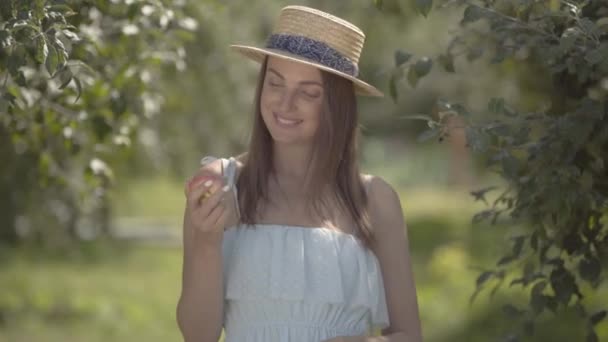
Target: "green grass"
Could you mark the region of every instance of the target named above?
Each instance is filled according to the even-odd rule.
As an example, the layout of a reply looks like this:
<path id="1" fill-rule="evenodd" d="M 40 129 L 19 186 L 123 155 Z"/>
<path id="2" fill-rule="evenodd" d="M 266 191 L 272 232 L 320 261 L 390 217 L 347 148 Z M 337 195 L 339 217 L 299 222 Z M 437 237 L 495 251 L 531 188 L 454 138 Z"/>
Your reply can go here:
<path id="1" fill-rule="evenodd" d="M 183 214 L 185 202 L 185 197 L 183 191 L 184 184 L 178 180 L 166 177 L 158 177 L 150 179 L 132 179 L 124 181 L 111 190 L 112 210 L 116 217 L 138 217 L 151 218 L 170 222 L 180 226 Z"/>
<path id="2" fill-rule="evenodd" d="M 139 246 L 122 251 L 110 246 L 98 247 L 97 257 L 73 260 L 48 260 L 31 251 L 16 251 L 2 264 L 3 270 L 0 276 L 0 307 L 5 314 L 0 330 L 0 341 L 122 341 L 175 341 L 179 339 L 174 317 L 176 299 L 179 293 L 179 281 L 181 274 L 181 251 L 177 249 Z"/>

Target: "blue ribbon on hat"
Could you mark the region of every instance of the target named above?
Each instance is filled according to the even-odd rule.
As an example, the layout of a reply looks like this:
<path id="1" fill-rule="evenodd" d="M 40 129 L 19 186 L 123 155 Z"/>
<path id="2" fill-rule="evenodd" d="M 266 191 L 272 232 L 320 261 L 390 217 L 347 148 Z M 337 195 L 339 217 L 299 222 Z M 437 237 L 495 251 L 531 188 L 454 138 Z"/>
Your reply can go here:
<path id="1" fill-rule="evenodd" d="M 280 50 L 309 59 L 320 64 L 355 77 L 358 75 L 358 68 L 355 64 L 345 57 L 339 52 L 323 42 L 301 36 L 285 34 L 273 34 L 268 39 L 266 47 Z"/>

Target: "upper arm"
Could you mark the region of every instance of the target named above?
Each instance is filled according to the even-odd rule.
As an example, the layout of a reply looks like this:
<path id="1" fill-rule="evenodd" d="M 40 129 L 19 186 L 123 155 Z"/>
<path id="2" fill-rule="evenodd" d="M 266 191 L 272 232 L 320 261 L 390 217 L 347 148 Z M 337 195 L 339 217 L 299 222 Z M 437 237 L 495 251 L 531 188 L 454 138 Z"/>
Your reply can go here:
<path id="1" fill-rule="evenodd" d="M 415 341 L 422 341 L 420 321 L 417 302 L 416 289 L 414 281 L 407 229 L 399 196 L 392 186 L 381 178 L 374 176 L 369 182 L 369 203 L 370 217 L 376 239 L 373 248 L 380 264 L 385 290 L 388 312 L 390 320 L 390 326 L 382 331 L 383 334 L 399 332 L 405 333 Z"/>

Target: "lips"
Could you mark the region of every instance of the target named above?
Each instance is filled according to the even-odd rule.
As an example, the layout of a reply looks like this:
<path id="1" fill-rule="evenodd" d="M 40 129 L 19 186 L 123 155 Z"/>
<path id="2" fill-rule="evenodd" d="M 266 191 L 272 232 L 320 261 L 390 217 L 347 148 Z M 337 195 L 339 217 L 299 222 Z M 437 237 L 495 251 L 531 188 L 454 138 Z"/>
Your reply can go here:
<path id="1" fill-rule="evenodd" d="M 273 117 L 274 115 L 275 120 L 280 126 L 291 127 L 297 126 L 299 124 L 304 120 L 291 119 L 280 116 L 277 114 L 273 112 Z"/>

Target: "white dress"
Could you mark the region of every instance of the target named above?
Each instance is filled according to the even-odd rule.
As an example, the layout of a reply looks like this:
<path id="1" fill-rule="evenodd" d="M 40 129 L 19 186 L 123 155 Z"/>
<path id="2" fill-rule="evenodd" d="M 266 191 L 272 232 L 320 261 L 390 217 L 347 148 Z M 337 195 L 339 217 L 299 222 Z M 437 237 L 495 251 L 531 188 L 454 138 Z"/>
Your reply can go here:
<path id="1" fill-rule="evenodd" d="M 225 230 L 223 244 L 224 324 L 225 342 L 315 342 L 339 336 L 365 335 L 375 329 L 388 327 L 389 323 L 383 280 L 379 263 L 373 252 L 369 250 L 353 235 L 323 227 L 311 227 L 271 224 L 257 224 L 252 227 L 241 225 L 229 227 Z M 227 165 L 223 172 L 236 193 L 234 182 L 236 164 L 234 158 L 222 159 Z M 207 161 L 215 157 L 205 157 L 200 163 Z"/>

